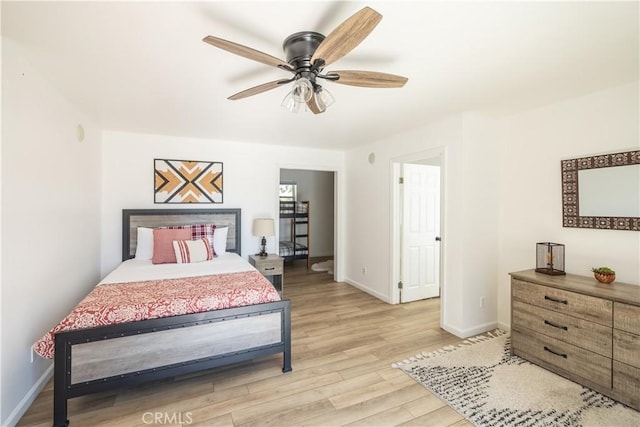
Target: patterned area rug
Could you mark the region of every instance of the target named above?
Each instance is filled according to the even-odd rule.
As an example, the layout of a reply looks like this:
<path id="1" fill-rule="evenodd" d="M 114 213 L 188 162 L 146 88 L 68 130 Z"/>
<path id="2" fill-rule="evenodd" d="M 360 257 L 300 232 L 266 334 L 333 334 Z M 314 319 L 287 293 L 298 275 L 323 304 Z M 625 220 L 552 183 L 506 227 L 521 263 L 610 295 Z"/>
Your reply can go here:
<path id="1" fill-rule="evenodd" d="M 479 426 L 640 426 L 640 413 L 595 392 L 528 362 L 519 357 L 510 355 L 510 341 L 508 333 L 497 330 L 485 335 L 469 339 L 458 346 L 449 346 L 433 352 L 420 354 L 410 359 L 391 365 L 402 370 L 437 395 L 468 420 Z"/>

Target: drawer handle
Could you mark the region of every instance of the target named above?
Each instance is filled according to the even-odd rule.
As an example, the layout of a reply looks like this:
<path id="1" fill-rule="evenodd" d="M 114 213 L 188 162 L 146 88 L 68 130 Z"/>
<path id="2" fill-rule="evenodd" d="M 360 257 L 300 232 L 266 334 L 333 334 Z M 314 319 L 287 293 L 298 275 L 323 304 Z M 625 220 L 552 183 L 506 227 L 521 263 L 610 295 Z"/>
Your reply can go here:
<path id="1" fill-rule="evenodd" d="M 266 271 L 276 270 L 275 269 L 275 267 L 268 267 L 263 269 Z"/>
<path id="2" fill-rule="evenodd" d="M 566 359 L 567 358 L 567 354 L 560 353 L 555 351 L 551 349 L 546 346 L 544 346 L 544 350 L 558 356 L 562 357 Z"/>
<path id="3" fill-rule="evenodd" d="M 567 326 L 563 326 L 547 320 L 544 320 L 544 323 L 547 325 L 551 326 L 555 328 L 562 329 L 566 331 L 568 330 L 568 328 Z"/>
<path id="4" fill-rule="evenodd" d="M 564 304 L 568 304 L 568 302 L 569 301 L 565 300 L 558 299 L 551 297 L 545 295 L 544 299 L 546 300 L 550 300 L 550 301 Z"/>

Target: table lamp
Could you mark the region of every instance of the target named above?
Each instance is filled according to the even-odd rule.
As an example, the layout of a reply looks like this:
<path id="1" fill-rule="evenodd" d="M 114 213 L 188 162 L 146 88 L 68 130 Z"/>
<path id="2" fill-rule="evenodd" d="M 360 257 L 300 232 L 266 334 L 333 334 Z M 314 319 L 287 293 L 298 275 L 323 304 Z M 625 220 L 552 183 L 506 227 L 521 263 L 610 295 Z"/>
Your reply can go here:
<path id="1" fill-rule="evenodd" d="M 253 236 L 261 237 L 260 251 L 257 255 L 263 257 L 267 256 L 266 247 L 266 237 L 274 236 L 275 234 L 274 222 L 273 219 L 267 218 L 260 218 L 254 219 L 253 226 Z"/>

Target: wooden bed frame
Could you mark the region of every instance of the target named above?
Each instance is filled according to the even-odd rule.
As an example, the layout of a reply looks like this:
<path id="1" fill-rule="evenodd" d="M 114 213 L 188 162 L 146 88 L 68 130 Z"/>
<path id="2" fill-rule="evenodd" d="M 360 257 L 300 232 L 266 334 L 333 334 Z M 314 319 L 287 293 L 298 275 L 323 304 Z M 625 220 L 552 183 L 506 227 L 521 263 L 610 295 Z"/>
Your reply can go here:
<path id="1" fill-rule="evenodd" d="M 274 302 L 234 308 L 131 322 L 108 326 L 57 333 L 55 337 L 54 376 L 54 427 L 69 425 L 67 417 L 67 400 L 76 397 L 212 368 L 235 363 L 273 354 L 283 353 L 283 372 L 291 372 L 291 339 L 290 300 L 283 300 Z M 169 331 L 199 326 L 209 327 L 216 323 L 275 314 L 280 314 L 279 342 L 185 361 L 159 366 L 73 383 L 72 378 L 73 346 L 119 338 Z M 241 209 L 137 209 L 123 211 L 123 260 L 130 259 L 135 252 L 136 227 L 140 226 L 179 225 L 202 223 L 211 223 L 229 227 L 227 250 L 240 254 L 241 228 Z"/>

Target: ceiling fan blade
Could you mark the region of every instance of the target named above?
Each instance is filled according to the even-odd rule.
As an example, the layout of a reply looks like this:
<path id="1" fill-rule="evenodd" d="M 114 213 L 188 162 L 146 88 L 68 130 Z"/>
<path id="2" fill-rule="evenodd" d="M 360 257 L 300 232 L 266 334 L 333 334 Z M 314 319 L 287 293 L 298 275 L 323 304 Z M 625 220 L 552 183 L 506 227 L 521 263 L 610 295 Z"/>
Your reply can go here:
<path id="1" fill-rule="evenodd" d="M 212 36 L 203 37 L 203 41 L 211 45 L 243 57 L 268 65 L 276 67 L 283 67 L 287 69 L 291 68 L 289 64 L 278 58 L 248 47 L 236 43 Z"/>
<path id="2" fill-rule="evenodd" d="M 310 100 L 307 102 L 307 106 L 311 112 L 315 113 L 313 114 L 318 114 L 322 113 L 326 111 L 326 107 L 325 106 L 320 104 L 318 101 L 316 94 L 314 93 Z"/>
<path id="3" fill-rule="evenodd" d="M 386 73 L 367 71 L 330 71 L 327 75 L 332 82 L 346 85 L 376 88 L 396 88 L 403 87 L 409 79 L 405 77 Z M 330 78 L 334 75 L 338 75 L 338 79 Z"/>
<path id="4" fill-rule="evenodd" d="M 328 35 L 315 51 L 311 59 L 311 63 L 318 59 L 324 60 L 324 66 L 328 65 L 341 58 L 352 50 L 364 40 L 381 20 L 383 16 L 369 7 L 365 7 L 343 22 Z"/>
<path id="5" fill-rule="evenodd" d="M 276 88 L 284 84 L 289 83 L 293 80 L 290 79 L 283 80 L 279 80 L 270 82 L 263 84 L 244 90 L 233 95 L 227 98 L 230 100 L 236 100 L 245 98 L 268 91 Z"/>

